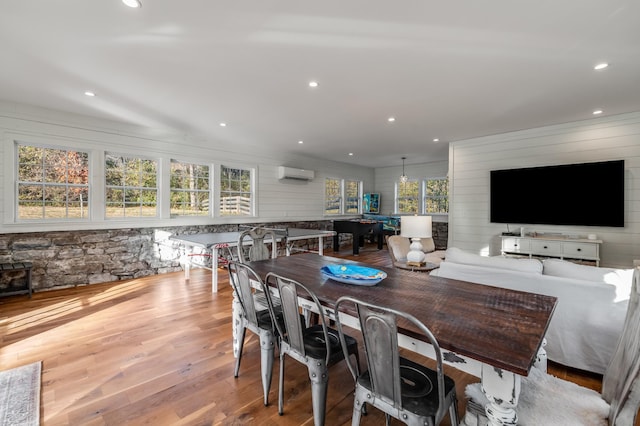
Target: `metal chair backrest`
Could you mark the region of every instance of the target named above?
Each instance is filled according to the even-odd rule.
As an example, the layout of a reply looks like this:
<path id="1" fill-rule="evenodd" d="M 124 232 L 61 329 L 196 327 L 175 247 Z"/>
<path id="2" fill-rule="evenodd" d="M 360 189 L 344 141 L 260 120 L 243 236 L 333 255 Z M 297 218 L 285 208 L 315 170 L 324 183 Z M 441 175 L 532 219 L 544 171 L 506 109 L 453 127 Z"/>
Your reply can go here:
<path id="1" fill-rule="evenodd" d="M 279 294 L 284 321 L 284 329 L 282 329 L 282 325 L 276 322 L 277 331 L 280 335 L 282 340 L 294 351 L 304 357 L 307 355 L 305 350 L 304 337 L 305 324 L 301 320 L 298 297 L 304 298 L 310 304 L 314 305 L 322 325 L 326 347 L 326 352 L 325 365 L 329 363 L 330 351 L 330 342 L 327 329 L 327 325 L 322 306 L 314 293 L 301 283 L 295 280 L 291 279 L 272 273 L 268 273 L 265 279 L 266 286 L 272 285 L 275 281 Z"/>
<path id="2" fill-rule="evenodd" d="M 610 404 L 609 425 L 615 425 L 619 415 L 628 401 L 632 388 L 636 383 L 640 374 L 640 268 L 636 268 L 634 272 L 630 298 L 626 317 L 621 336 L 611 361 L 603 377 L 603 385 L 602 396 Z M 633 412 L 637 414 L 639 401 L 637 399 L 632 402 L 636 406 L 630 408 Z"/>
<path id="3" fill-rule="evenodd" d="M 255 261 L 264 260 L 277 257 L 277 244 L 276 235 L 273 230 L 259 227 L 255 227 L 244 231 L 240 234 L 238 241 L 238 260 L 242 263 L 249 261 Z M 271 255 L 265 242 L 269 238 L 271 245 Z"/>
<path id="4" fill-rule="evenodd" d="M 375 396 L 398 409 L 402 409 L 402 378 L 400 372 L 400 367 L 397 324 L 399 318 L 409 322 L 422 334 L 426 337 L 429 343 L 433 346 L 436 358 L 437 387 L 439 406 L 436 418 L 442 418 L 446 412 L 444 376 L 441 350 L 435 337 L 429 329 L 421 322 L 411 315 L 391 308 L 373 304 L 352 297 L 344 296 L 338 299 L 335 307 L 337 328 L 344 348 L 344 335 L 338 312 L 346 310 L 344 305 L 349 304 L 355 306 L 365 347 L 368 368 Z M 345 357 L 352 376 L 357 380 L 356 370 L 349 358 Z"/>
<path id="5" fill-rule="evenodd" d="M 252 285 L 252 281 L 258 283 L 261 290 L 265 290 L 265 285 L 257 273 L 249 265 L 233 261 L 228 264 L 229 279 L 233 289 L 236 293 L 239 302 L 242 308 L 244 316 L 248 322 L 257 328 L 258 326 L 257 312 L 255 304 L 255 300 L 253 296 L 257 289 Z"/>

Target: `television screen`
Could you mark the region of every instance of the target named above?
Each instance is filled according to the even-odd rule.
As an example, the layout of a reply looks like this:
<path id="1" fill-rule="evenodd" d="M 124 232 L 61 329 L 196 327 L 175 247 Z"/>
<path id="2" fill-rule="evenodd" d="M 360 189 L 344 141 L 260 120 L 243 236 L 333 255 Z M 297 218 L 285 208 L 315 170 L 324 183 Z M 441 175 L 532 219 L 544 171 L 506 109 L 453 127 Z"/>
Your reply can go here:
<path id="1" fill-rule="evenodd" d="M 490 171 L 490 222 L 498 223 L 624 227 L 624 160 L 502 170 Z"/>

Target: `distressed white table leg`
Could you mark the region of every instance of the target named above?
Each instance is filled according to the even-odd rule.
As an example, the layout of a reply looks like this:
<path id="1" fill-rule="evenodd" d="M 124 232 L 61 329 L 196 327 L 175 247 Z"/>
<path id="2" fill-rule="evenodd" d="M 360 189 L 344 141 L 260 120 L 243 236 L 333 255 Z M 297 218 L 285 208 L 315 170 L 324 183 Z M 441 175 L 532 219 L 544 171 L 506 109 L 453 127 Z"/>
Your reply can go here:
<path id="1" fill-rule="evenodd" d="M 546 373 L 547 371 L 547 354 L 545 348 L 547 344 L 546 338 L 544 338 L 537 355 L 534 364 L 535 367 Z"/>
<path id="2" fill-rule="evenodd" d="M 482 390 L 490 402 L 485 408 L 486 415 L 489 421 L 489 425 L 495 426 L 506 425 L 516 425 L 518 420 L 516 410 L 521 388 L 521 376 L 514 373 L 483 364 L 481 372 L 481 380 Z"/>
<path id="3" fill-rule="evenodd" d="M 215 246 L 212 249 L 212 258 L 211 262 L 212 266 L 212 292 L 217 294 L 218 290 L 218 248 L 219 247 Z"/>
<path id="4" fill-rule="evenodd" d="M 318 253 L 321 257 L 323 254 L 323 247 L 324 237 L 320 236 L 322 237 L 319 237 L 318 246 Z"/>
<path id="5" fill-rule="evenodd" d="M 185 252 L 184 271 L 185 281 L 188 281 L 190 278 L 191 254 L 192 256 L 193 251 L 193 247 L 189 246 L 185 246 Z"/>
<path id="6" fill-rule="evenodd" d="M 235 358 L 237 358 L 239 353 L 239 347 L 241 335 L 240 323 L 241 321 L 241 305 L 238 299 L 237 295 L 235 291 L 233 291 L 232 310 L 232 326 L 233 348 L 233 353 Z"/>

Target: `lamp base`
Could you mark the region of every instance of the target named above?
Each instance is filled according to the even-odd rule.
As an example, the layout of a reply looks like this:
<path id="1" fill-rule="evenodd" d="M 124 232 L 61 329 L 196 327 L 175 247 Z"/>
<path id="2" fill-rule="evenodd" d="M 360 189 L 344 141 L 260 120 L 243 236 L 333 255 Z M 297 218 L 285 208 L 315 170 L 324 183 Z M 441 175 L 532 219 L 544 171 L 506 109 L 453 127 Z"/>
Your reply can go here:
<path id="1" fill-rule="evenodd" d="M 408 261 L 406 263 L 407 266 L 416 267 L 422 267 L 426 266 L 426 262 L 424 261 L 420 262 L 416 262 Z"/>

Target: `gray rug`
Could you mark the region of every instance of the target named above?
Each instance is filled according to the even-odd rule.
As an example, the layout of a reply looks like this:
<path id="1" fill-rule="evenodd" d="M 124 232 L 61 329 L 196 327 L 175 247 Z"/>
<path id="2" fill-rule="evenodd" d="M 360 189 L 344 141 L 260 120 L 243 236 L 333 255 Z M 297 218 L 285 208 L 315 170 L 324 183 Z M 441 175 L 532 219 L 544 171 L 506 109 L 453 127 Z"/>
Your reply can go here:
<path id="1" fill-rule="evenodd" d="M 41 360 L 34 363 L 4 371 L 0 371 L 0 426 L 36 426 L 40 424 L 40 396 L 41 374 Z"/>

